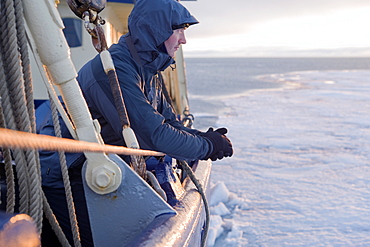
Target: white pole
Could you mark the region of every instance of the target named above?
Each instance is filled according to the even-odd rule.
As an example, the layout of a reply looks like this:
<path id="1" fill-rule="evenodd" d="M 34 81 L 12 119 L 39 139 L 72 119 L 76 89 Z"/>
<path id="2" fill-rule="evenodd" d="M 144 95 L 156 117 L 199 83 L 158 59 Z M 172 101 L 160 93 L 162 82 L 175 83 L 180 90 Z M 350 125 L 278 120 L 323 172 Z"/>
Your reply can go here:
<path id="1" fill-rule="evenodd" d="M 35 42 L 37 52 L 42 62 L 48 69 L 53 81 L 58 87 L 65 103 L 68 111 L 75 126 L 77 135 L 79 140 L 91 142 L 101 143 L 101 139 L 100 135 L 97 131 L 98 127 L 96 122 L 93 121 L 90 114 L 86 103 L 76 80 L 77 74 L 74 66 L 70 57 L 70 50 L 62 31 L 64 27 L 63 23 L 56 8 L 54 1 L 50 0 L 24 0 L 23 3 L 26 21 Z M 121 183 L 122 177 L 121 169 L 103 153 L 85 153 L 87 160 L 86 179 L 90 188 L 97 193 L 102 194 L 110 193 L 118 188 Z"/>

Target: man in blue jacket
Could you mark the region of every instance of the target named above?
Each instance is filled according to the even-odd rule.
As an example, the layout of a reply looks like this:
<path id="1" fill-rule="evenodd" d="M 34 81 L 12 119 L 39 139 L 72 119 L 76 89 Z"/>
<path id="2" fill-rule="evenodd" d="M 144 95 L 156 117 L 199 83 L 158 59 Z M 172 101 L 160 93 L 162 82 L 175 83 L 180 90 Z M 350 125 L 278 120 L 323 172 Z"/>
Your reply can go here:
<path id="1" fill-rule="evenodd" d="M 180 45 L 186 43 L 184 32 L 186 28 L 199 22 L 176 0 L 137 0 L 128 20 L 129 32 L 121 37 L 118 44 L 112 45 L 109 50 L 113 59 L 131 126 L 135 133 L 139 142 L 140 148 L 160 151 L 172 157 L 183 160 L 193 160 L 220 159 L 233 155 L 232 143 L 225 135 L 227 131 L 224 127 L 215 131 L 211 128 L 205 133 L 197 130 L 184 127 L 177 118 L 170 104 L 166 100 L 161 89 L 162 85 L 160 73 L 170 65 L 175 63 L 173 58 Z M 93 118 L 98 120 L 101 126 L 101 134 L 106 144 L 126 146 L 122 135 L 122 127 L 114 102 L 108 79 L 101 62 L 99 54 L 80 70 L 77 78 Z M 65 201 L 64 191 L 57 153 L 51 152 L 40 152 L 41 169 L 43 189 L 62 228 L 72 245 L 73 241 Z M 92 246 L 92 239 L 84 196 L 81 174 L 81 168 L 85 159 L 83 154 L 73 154 L 67 153 L 66 157 L 80 230 L 82 246 Z M 39 133 L 43 134 L 54 135 L 53 122 L 48 103 L 44 103 L 36 112 L 38 121 L 37 128 Z M 43 229 L 43 246 L 56 246 L 48 239 L 48 229 Z M 72 138 L 65 127 L 62 123 L 62 137 Z M 42 113 L 43 110 L 49 113 Z"/>
<path id="2" fill-rule="evenodd" d="M 129 32 L 120 38 L 119 42 L 109 49 L 114 62 L 131 126 L 136 134 L 141 148 L 159 151 L 163 152 L 175 158 L 186 160 L 206 159 L 210 158 L 214 160 L 223 158 L 232 155 L 232 147 L 223 130 L 207 132 L 203 134 L 196 130 L 183 127 L 176 117 L 171 107 L 161 92 L 161 83 L 158 74 L 174 62 L 173 56 L 180 45 L 186 43 L 184 32 L 187 27 L 198 22 L 181 4 L 173 0 L 150 1 L 142 0 L 137 2 L 128 20 Z M 77 78 L 93 118 L 99 120 L 102 131 L 101 133 L 105 143 L 116 145 L 125 145 L 122 135 L 122 130 L 117 111 L 112 100 L 113 96 L 110 90 L 109 82 L 98 55 L 81 69 Z"/>

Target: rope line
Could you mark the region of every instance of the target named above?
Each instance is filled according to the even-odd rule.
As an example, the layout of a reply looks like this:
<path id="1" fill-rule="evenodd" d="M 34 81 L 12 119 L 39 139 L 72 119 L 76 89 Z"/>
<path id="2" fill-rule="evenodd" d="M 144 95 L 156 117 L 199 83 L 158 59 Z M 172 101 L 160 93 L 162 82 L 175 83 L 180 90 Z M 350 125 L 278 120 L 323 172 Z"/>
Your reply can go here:
<path id="1" fill-rule="evenodd" d="M 100 152 L 127 155 L 157 156 L 163 156 L 163 153 L 154 151 L 130 148 L 123 147 L 121 146 L 105 145 L 89 142 L 70 139 L 37 134 L 0 128 L 0 147 L 4 147 L 24 149 L 24 150 L 31 149 L 37 149 L 53 151 L 62 151 L 74 153 L 87 152 Z"/>
<path id="2" fill-rule="evenodd" d="M 9 4 L 7 11 L 8 21 L 9 38 L 4 50 L 6 62 L 3 62 L 7 68 L 7 79 L 8 91 L 10 94 L 10 99 L 17 128 L 18 129 L 23 131 L 32 132 L 35 128 L 32 129 L 31 119 L 35 118 L 30 116 L 26 103 L 27 103 L 25 90 L 24 75 L 22 69 L 22 56 L 19 51 L 28 45 L 26 43 L 19 46 L 22 41 L 17 38 L 25 35 L 25 29 L 23 23 L 23 14 L 22 3 L 18 0 L 8 0 Z M 40 168 L 38 156 L 34 150 L 25 150 L 25 162 L 27 169 L 29 180 L 29 185 L 27 189 L 29 190 L 28 213 L 34 220 L 37 226 L 39 232 L 41 232 L 42 224 L 41 182 Z M 27 97 L 32 99 L 32 96 Z M 22 42 L 26 41 L 24 38 Z M 34 113 L 32 110 L 32 116 Z"/>
<path id="3" fill-rule="evenodd" d="M 204 247 L 207 245 L 207 240 L 210 223 L 210 212 L 208 203 L 206 195 L 202 185 L 196 177 L 193 171 L 189 165 L 184 161 L 179 160 L 180 165 L 182 166 L 186 173 L 194 184 L 198 190 L 201 196 L 203 201 L 206 214 L 206 221 L 205 223 L 204 234 L 201 241 L 201 246 Z"/>
<path id="4" fill-rule="evenodd" d="M 5 167 L 5 172 L 7 189 L 6 204 L 6 212 L 11 214 L 14 213 L 15 199 L 15 187 L 14 176 L 12 166 L 12 160 L 11 153 L 9 148 L 6 148 L 1 151 L 3 151 L 3 155 Z M 6 127 L 5 125 L 5 121 L 3 113 L 2 103 L 0 97 L 0 127 Z M 0 67 L 1 65 L 1 58 L 0 60 Z M 1 194 L 1 189 L 0 192 Z"/>
<path id="5" fill-rule="evenodd" d="M 75 247 L 80 247 L 81 245 L 80 238 L 75 209 L 69 177 L 65 153 L 63 150 L 58 152 L 62 175 L 65 190 L 65 194 L 67 203 L 68 211 L 73 238 Z M 56 137 L 62 137 L 58 114 L 56 106 L 51 99 L 50 104 L 51 108 L 55 133 Z"/>
<path id="6" fill-rule="evenodd" d="M 4 116 L 7 128 L 16 129 L 16 125 L 13 110 L 11 106 L 9 92 L 7 87 L 8 81 L 9 73 L 13 73 L 11 72 L 12 67 L 9 68 L 9 63 L 10 65 L 8 50 L 16 38 L 14 34 L 12 23 L 14 24 L 14 11 L 13 2 L 9 0 L 1 1 L 0 31 L 1 35 L 1 50 L 0 55 L 3 63 L 0 69 L 1 69 L 0 74 L 5 76 L 1 76 L 0 89 L 0 94 L 2 98 Z M 26 168 L 26 164 L 24 154 L 20 149 L 14 149 L 13 152 L 14 159 L 17 165 L 16 168 L 18 180 L 19 190 L 19 211 L 23 213 L 29 214 L 28 210 L 29 208 L 29 193 L 28 189 L 29 185 L 28 172 Z M 14 64 L 14 66 L 18 66 L 19 64 Z M 15 56 L 19 56 L 16 53 Z"/>
<path id="7" fill-rule="evenodd" d="M 70 245 L 67 239 L 58 222 L 54 214 L 53 213 L 51 208 L 43 191 L 42 190 L 42 195 L 43 209 L 45 216 L 49 222 L 53 231 L 54 231 L 59 241 L 63 247 L 70 247 Z"/>
<path id="8" fill-rule="evenodd" d="M 26 31 L 24 22 L 23 13 L 23 6 L 21 0 L 14 0 L 15 2 L 14 7 L 15 5 L 15 10 L 17 30 L 17 34 L 19 50 L 21 56 L 22 68 L 23 78 L 25 91 L 26 101 L 26 105 L 28 109 L 29 117 L 31 125 L 32 132 L 35 133 L 36 131 L 35 116 L 34 107 L 33 88 L 32 84 L 31 67 L 29 58 L 28 47 L 28 43 L 26 35 Z"/>

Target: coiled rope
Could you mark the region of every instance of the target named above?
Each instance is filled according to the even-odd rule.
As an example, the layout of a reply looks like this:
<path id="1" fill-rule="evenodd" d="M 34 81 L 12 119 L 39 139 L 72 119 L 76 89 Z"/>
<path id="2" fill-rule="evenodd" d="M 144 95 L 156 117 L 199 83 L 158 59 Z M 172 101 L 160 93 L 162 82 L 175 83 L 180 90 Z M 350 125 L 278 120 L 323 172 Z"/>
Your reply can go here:
<path id="1" fill-rule="evenodd" d="M 33 101 L 32 90 L 30 87 L 31 83 L 29 73 L 29 68 L 24 68 L 22 71 L 22 66 L 29 67 L 28 58 L 24 61 L 20 59 L 27 57 L 27 45 L 25 37 L 25 30 L 23 20 L 23 16 L 22 2 L 19 0 L 6 0 L 1 2 L 1 51 L 6 83 L 2 82 L 1 98 L 3 98 L 3 102 L 5 121 L 8 128 L 17 129 L 24 131 L 31 132 L 35 130 L 34 123 L 30 122 L 34 119 L 33 104 L 27 108 L 24 101 Z M 38 153 L 34 150 L 28 150 L 24 152 L 17 150 L 13 150 L 15 158 L 20 190 L 20 212 L 28 214 L 33 218 L 40 233 L 41 232 L 42 222 L 42 207 L 40 167 L 38 159 Z M 4 96 L 9 94 L 9 97 Z"/>
<path id="2" fill-rule="evenodd" d="M 5 12 L 10 9 L 6 7 L 9 5 L 9 1 L 2 1 L 1 4 L 0 27 L 1 39 L 0 49 L 1 47 L 0 58 L 1 63 L 0 72 L 0 94 L 2 101 L 4 119 L 5 123 L 4 122 L 5 127 L 9 128 L 16 129 L 15 124 L 13 113 L 11 106 L 7 87 L 6 70 L 7 67 L 3 64 L 4 44 L 6 40 L 11 39 L 7 37 L 8 32 L 7 30 L 8 26 L 7 19 L 11 17 L 10 13 Z M 27 178 L 23 175 L 21 175 L 25 173 L 20 173 L 17 177 L 20 179 L 19 184 L 20 193 L 19 191 L 20 203 L 20 209 L 24 212 L 27 210 L 26 203 L 28 200 L 28 192 L 26 188 L 28 184 Z M 13 151 L 14 158 L 19 165 L 17 168 L 17 170 L 22 168 L 23 170 L 24 162 L 18 149 Z M 9 150 L 3 149 L 7 151 Z"/>
<path id="3" fill-rule="evenodd" d="M 11 214 L 14 213 L 15 201 L 15 187 L 14 176 L 12 166 L 12 160 L 11 153 L 9 149 L 10 148 L 6 148 L 1 151 L 3 151 L 3 155 L 5 167 L 5 172 L 7 188 L 7 194 L 6 198 L 7 198 L 6 204 L 7 204 L 6 208 L 6 212 Z M 6 128 L 5 123 L 2 105 L 1 98 L 0 99 L 0 127 L 2 128 Z M 0 55 L 0 77 L 4 74 L 1 72 L 2 70 L 2 66 L 1 57 Z M 1 197 L 1 189 L 0 191 L 0 199 Z M 0 78 L 0 83 L 1 83 L 2 80 Z"/>

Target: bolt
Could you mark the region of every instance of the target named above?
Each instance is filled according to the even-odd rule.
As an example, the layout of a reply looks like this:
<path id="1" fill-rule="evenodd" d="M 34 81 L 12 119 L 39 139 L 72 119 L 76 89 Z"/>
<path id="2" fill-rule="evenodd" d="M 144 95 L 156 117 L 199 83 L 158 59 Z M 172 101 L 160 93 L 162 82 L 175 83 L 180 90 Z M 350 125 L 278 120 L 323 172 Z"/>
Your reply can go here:
<path id="1" fill-rule="evenodd" d="M 109 175 L 111 174 L 103 173 L 101 173 L 97 175 L 95 179 L 96 180 L 96 184 L 100 187 L 104 188 L 107 187 L 110 183 L 110 181 L 111 179 Z"/>
<path id="2" fill-rule="evenodd" d="M 115 173 L 106 165 L 102 165 L 100 166 L 95 168 L 92 172 L 92 182 L 94 186 L 100 189 L 104 189 L 108 187 L 113 181 Z"/>

